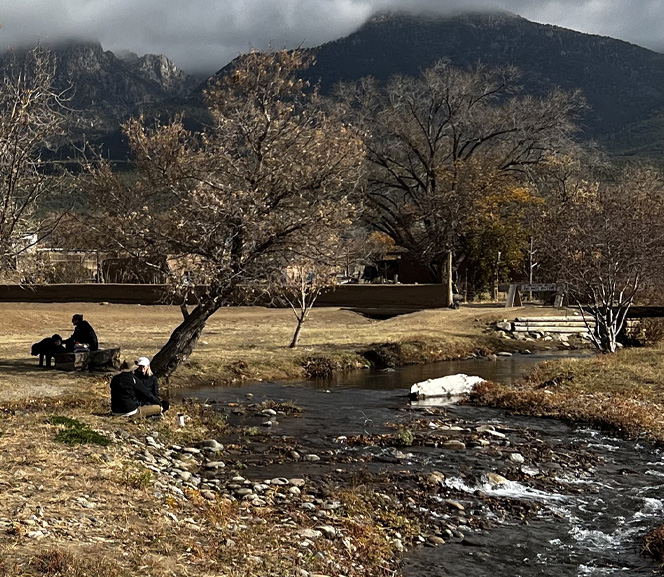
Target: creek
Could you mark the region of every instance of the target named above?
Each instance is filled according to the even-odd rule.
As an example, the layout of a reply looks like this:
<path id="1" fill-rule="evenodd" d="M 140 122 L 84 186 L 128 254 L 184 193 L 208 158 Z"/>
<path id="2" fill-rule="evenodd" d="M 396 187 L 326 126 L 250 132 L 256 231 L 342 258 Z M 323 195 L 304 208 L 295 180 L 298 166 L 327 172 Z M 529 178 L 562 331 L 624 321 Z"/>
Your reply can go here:
<path id="1" fill-rule="evenodd" d="M 294 439 L 310 453 L 338 455 L 315 463 L 267 458 L 269 441 L 254 442 L 256 458 L 248 457 L 243 465 L 265 478 L 306 476 L 318 478 L 336 473 L 341 479 L 353 465 L 341 465 L 345 456 L 348 463 L 362 461 L 360 467 L 376 475 L 399 469 L 425 474 L 434 470 L 445 474 L 445 484 L 470 514 L 484 514 L 492 527 L 486 530 L 464 527 L 474 540 L 451 540 L 439 547 L 416 547 L 406 554 L 403 572 L 406 577 L 461 576 L 492 577 L 647 575 L 657 574 L 657 564 L 640 555 L 636 538 L 664 521 L 664 455 L 659 449 L 643 444 L 626 441 L 583 426 L 570 426 L 557 420 L 517 417 L 498 410 L 454 404 L 445 407 L 446 416 L 470 428 L 489 425 L 504 433 L 509 450 L 519 449 L 524 438 L 545 445 L 562 458 L 575 451 L 592 456 L 592 465 L 584 469 L 562 468 L 553 472 L 554 481 L 568 489 L 560 492 L 528 481 L 528 476 L 496 486 L 486 482 L 486 474 L 505 464 L 504 454 L 479 450 L 452 451 L 432 446 L 413 446 L 398 452 L 392 447 L 346 445 L 344 439 L 353 435 L 376 435 L 387 432 L 386 423 L 400 423 L 405 426 L 426 414 L 410 407 L 407 396 L 411 383 L 459 372 L 501 382 L 513 382 L 539 362 L 567 354 L 553 353 L 511 357 L 493 362 L 478 359 L 409 367 L 391 372 L 362 372 L 336 376 L 333 380 L 297 383 L 256 383 L 239 387 L 179 390 L 178 396 L 226 405 L 237 402 L 273 400 L 282 402 L 291 401 L 304 410 L 299 418 L 283 418 L 269 430 L 274 439 Z M 478 491 L 491 498 L 538 503 L 542 509 L 526 522 L 499 517 L 476 502 Z M 261 420 L 254 415 L 238 415 L 234 424 L 261 427 Z"/>

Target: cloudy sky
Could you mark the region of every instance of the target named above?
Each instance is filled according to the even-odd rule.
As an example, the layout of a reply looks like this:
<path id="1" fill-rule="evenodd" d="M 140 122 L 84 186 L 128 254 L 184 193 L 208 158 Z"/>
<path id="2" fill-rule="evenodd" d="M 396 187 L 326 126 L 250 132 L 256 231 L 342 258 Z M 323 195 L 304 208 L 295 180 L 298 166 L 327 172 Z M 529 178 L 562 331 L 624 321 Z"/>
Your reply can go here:
<path id="1" fill-rule="evenodd" d="M 56 41 L 63 38 L 98 39 L 107 50 L 165 54 L 188 73 L 213 72 L 239 54 L 252 48 L 310 46 L 347 35 L 357 28 L 374 12 L 389 9 L 432 10 L 441 13 L 451 13 L 466 9 L 505 9 L 532 20 L 622 39 L 664 52 L 664 0 L 183 0 L 6 0 L 0 8 L 0 49 L 21 44 Z"/>

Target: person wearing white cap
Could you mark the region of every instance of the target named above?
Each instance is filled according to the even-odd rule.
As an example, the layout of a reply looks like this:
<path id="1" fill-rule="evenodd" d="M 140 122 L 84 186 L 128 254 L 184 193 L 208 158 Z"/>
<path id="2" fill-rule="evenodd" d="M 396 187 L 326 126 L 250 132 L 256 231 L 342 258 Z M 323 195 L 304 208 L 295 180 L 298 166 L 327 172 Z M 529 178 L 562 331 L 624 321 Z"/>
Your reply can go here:
<path id="1" fill-rule="evenodd" d="M 150 392 L 153 397 L 159 398 L 158 378 L 152 373 L 150 366 L 150 361 L 147 357 L 143 356 L 136 361 L 137 369 L 133 372 L 139 380 L 145 390 Z"/>
<path id="2" fill-rule="evenodd" d="M 141 356 L 136 362 L 137 367 L 133 374 L 137 380 L 137 395 L 141 405 L 150 405 L 159 404 L 165 412 L 169 407 L 168 400 L 160 401 L 159 386 L 158 380 L 151 370 L 149 357 Z M 145 411 L 147 407 L 142 408 Z"/>
<path id="3" fill-rule="evenodd" d="M 129 417 L 132 416 L 159 416 L 162 412 L 162 404 L 158 396 L 154 396 L 151 390 L 147 388 L 132 370 L 130 366 L 126 366 L 121 372 L 114 376 L 110 382 L 111 396 L 111 411 L 113 415 Z"/>

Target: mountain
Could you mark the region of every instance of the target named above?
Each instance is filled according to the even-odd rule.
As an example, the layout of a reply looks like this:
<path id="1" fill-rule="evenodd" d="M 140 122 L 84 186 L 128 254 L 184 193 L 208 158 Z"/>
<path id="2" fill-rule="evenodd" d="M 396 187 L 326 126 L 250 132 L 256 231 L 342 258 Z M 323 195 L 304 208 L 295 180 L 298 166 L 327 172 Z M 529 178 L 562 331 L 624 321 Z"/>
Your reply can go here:
<path id="1" fill-rule="evenodd" d="M 348 36 L 312 49 L 317 63 L 305 73 L 309 81 L 320 82 L 323 93 L 329 93 L 338 81 L 352 81 L 371 75 L 385 82 L 394 74 L 416 75 L 442 57 L 461 67 L 473 66 L 479 62 L 489 66 L 514 65 L 521 70 L 523 90 L 526 94 L 544 95 L 557 86 L 570 90 L 581 89 L 591 109 L 580 119 L 581 139 L 596 141 L 616 156 L 661 160 L 664 149 L 664 55 L 616 39 L 581 33 L 555 26 L 534 23 L 510 13 L 500 12 L 449 17 L 387 13 L 372 18 L 359 29 Z M 190 128 L 198 128 L 207 118 L 201 95 L 206 83 L 179 70 L 165 56 L 125 54 L 116 55 L 91 42 L 64 42 L 50 47 L 58 59 L 56 84 L 61 90 L 71 86 L 72 134 L 78 139 L 86 138 L 102 145 L 113 158 L 125 159 L 128 153 L 118 125 L 131 116 L 143 112 L 147 118 L 166 118 L 183 111 Z M 233 66 L 232 62 L 211 78 L 225 73 Z"/>
<path id="2" fill-rule="evenodd" d="M 126 151 L 120 142 L 119 124 L 131 117 L 145 111 L 154 117 L 162 107 L 175 110 L 187 106 L 186 98 L 201 81 L 178 69 L 168 58 L 162 55 L 147 55 L 140 57 L 129 52 L 119 57 L 109 51 L 105 51 L 98 42 L 71 41 L 46 46 L 56 59 L 54 88 L 65 93 L 68 99 L 67 107 L 71 109 L 69 131 L 74 140 L 87 140 L 100 143 L 115 150 L 114 156 L 126 156 Z M 12 56 L 6 53 L 0 60 L 0 65 Z M 13 55 L 17 58 L 23 57 L 20 50 Z"/>
<path id="3" fill-rule="evenodd" d="M 473 14 L 449 17 L 386 13 L 373 18 L 353 34 L 315 48 L 316 64 L 306 74 L 311 81 L 319 81 L 323 92 L 329 92 L 338 81 L 352 81 L 370 75 L 384 81 L 394 74 L 416 75 L 442 57 L 461 67 L 473 66 L 479 62 L 489 66 L 514 65 L 521 71 L 524 93 L 543 95 L 558 85 L 566 90 L 581 89 L 591 109 L 581 120 L 582 138 L 598 140 L 616 154 L 627 155 L 634 154 L 655 157 L 661 154 L 664 137 L 664 55 L 620 40 L 577 32 L 555 26 L 535 23 L 509 13 Z"/>

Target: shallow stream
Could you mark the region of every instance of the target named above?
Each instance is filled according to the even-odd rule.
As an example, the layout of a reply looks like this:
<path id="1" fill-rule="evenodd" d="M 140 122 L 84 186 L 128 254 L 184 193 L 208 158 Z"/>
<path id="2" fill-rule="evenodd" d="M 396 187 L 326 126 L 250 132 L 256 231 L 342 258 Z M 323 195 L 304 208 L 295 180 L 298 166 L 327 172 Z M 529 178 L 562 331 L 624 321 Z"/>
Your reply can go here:
<path id="1" fill-rule="evenodd" d="M 372 473 L 388 472 L 391 466 L 424 473 L 436 470 L 445 474 L 447 486 L 457 491 L 458 500 L 470 510 L 478 504 L 471 498 L 479 490 L 489 496 L 536 501 L 544 506 L 540 514 L 526 523 L 493 518 L 492 529 L 474 532 L 475 541 L 451 541 L 440 547 L 417 547 L 407 555 L 403 574 L 409 577 L 454 576 L 493 577 L 647 575 L 657 574 L 656 563 L 639 555 L 636 537 L 664 521 L 664 455 L 659 449 L 614 438 L 585 427 L 571 427 L 557 420 L 514 417 L 493 409 L 454 405 L 445 408 L 448 415 L 472 426 L 490 424 L 506 433 L 512 447 L 518 447 L 526 432 L 564 455 L 569 450 L 587 451 L 597 457 L 597 464 L 584 472 L 562 469 L 557 474 L 561 482 L 580 489 L 579 494 L 558 494 L 530 486 L 526 481 L 493 486 L 481 481 L 482 474 L 496 469 L 499 458 L 481 451 L 451 451 L 435 447 L 409 447 L 406 455 L 394 460 L 394 448 L 345 446 L 342 438 L 354 435 L 383 433 L 387 422 L 407 423 L 423 414 L 410 408 L 406 393 L 412 383 L 449 374 L 464 373 L 507 383 L 520 377 L 539 362 L 562 354 L 516 356 L 493 362 L 482 360 L 460 361 L 413 367 L 385 373 L 366 372 L 340 376 L 331 381 L 290 384 L 260 383 L 234 388 L 215 388 L 181 391 L 178 395 L 226 404 L 253 395 L 252 400 L 292 401 L 304 410 L 300 418 L 284 418 L 269 430 L 274 437 L 294 438 L 311 452 L 344 453 L 374 457 L 363 466 Z M 277 459 L 260 463 L 260 473 L 266 478 L 323 475 L 332 471 L 341 472 L 339 462 L 284 462 Z M 259 427 L 262 422 L 252 415 L 239 417 L 242 424 Z"/>

